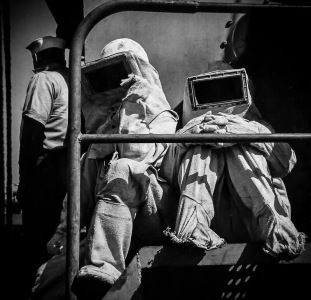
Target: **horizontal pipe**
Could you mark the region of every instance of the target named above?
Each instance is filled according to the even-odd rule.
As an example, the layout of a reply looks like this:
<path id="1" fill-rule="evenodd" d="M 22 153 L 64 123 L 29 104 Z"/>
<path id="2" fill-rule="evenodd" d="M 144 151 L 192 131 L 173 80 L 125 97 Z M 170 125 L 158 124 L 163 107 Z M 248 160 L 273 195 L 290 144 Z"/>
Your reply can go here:
<path id="1" fill-rule="evenodd" d="M 174 143 L 175 142 L 181 143 L 198 142 L 285 142 L 295 140 L 311 140 L 311 134 L 305 133 L 282 133 L 278 134 L 82 134 L 78 137 L 80 142 L 98 143 L 143 143 L 166 142 Z"/>
<path id="2" fill-rule="evenodd" d="M 311 5 L 295 5 L 273 4 L 263 4 L 241 3 L 223 3 L 209 2 L 187 1 L 177 0 L 173 1 L 161 0 L 114 0 L 102 4 L 93 10 L 86 18 L 88 21 L 92 22 L 118 12 L 127 11 L 161 12 L 168 13 L 189 13 L 191 14 L 203 12 L 218 13 L 246 13 L 252 11 L 266 12 L 269 11 L 289 11 L 292 13 L 298 13 L 304 10 L 311 9 Z"/>
<path id="3" fill-rule="evenodd" d="M 197 2 L 196 11 L 194 12 L 207 12 L 214 13 L 212 12 L 221 13 L 247 13 L 253 11 L 263 12 L 262 13 L 270 11 L 278 12 L 285 11 L 289 11 L 292 13 L 300 12 L 306 9 L 311 9 L 311 6 L 293 5 L 271 4 L 255 4 L 233 3 L 223 3 L 201 2 Z"/>

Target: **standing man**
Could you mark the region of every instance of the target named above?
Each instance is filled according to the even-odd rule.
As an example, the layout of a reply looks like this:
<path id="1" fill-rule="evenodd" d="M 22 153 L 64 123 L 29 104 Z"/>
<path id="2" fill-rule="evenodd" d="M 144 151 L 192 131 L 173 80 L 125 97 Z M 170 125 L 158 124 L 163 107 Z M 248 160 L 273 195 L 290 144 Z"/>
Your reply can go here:
<path id="1" fill-rule="evenodd" d="M 22 207 L 24 236 L 28 251 L 28 258 L 31 263 L 30 272 L 35 272 L 39 265 L 49 258 L 46 248 L 46 244 L 53 234 L 59 222 L 62 205 L 66 192 L 67 152 L 66 148 L 68 117 L 68 70 L 66 66 L 65 53 L 66 43 L 62 38 L 46 36 L 33 41 L 27 48 L 32 54 L 34 69 L 34 74 L 29 83 L 23 109 L 20 133 L 20 144 L 19 165 L 20 179 L 17 197 Z"/>

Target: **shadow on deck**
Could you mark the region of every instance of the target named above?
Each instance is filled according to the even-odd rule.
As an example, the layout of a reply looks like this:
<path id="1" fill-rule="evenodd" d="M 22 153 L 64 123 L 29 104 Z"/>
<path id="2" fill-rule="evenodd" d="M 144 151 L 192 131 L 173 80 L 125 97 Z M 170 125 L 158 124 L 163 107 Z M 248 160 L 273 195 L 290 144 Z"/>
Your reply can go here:
<path id="1" fill-rule="evenodd" d="M 131 299 L 135 300 L 196 299 L 281 299 L 305 299 L 310 292 L 309 276 L 311 269 L 311 244 L 306 244 L 306 250 L 298 257 L 290 262 L 282 261 L 277 261 L 263 253 L 258 245 L 246 244 L 228 244 L 219 249 L 204 252 L 191 247 L 170 246 L 144 247 L 135 256 L 124 273 L 102 300 L 120 300 Z"/>

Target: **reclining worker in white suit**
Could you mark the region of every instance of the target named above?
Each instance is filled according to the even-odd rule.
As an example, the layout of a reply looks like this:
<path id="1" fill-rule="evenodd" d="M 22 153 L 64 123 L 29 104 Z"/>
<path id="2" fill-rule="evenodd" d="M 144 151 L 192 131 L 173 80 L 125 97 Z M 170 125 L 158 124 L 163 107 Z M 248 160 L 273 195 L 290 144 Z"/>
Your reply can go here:
<path id="1" fill-rule="evenodd" d="M 131 243 L 135 240 L 139 243 L 162 244 L 164 240 L 170 241 L 163 233 L 164 229 L 174 222 L 174 215 L 166 213 L 174 210 L 176 215 L 178 200 L 170 186 L 158 177 L 158 170 L 169 145 L 168 143 L 122 143 L 117 144 L 91 144 L 81 160 L 81 205 L 80 226 L 88 228 L 84 260 L 79 262 L 82 267 L 74 281 L 72 289 L 79 299 L 101 299 L 125 269 L 125 263 Z M 97 129 L 95 133 L 114 134 L 168 134 L 175 133 L 178 119 L 178 115 L 172 110 L 163 92 L 158 73 L 149 62 L 147 54 L 139 44 L 129 39 L 117 39 L 106 45 L 102 51 L 102 57 L 107 59 L 114 56 L 126 54 L 133 73 L 128 79 L 124 80 L 118 88 L 107 91 L 101 94 L 100 101 L 105 108 L 101 114 L 101 121 L 94 120 L 96 114 L 101 108 L 91 110 L 90 103 L 82 103 L 87 133 L 94 133 L 96 125 L 106 119 Z M 55 257 L 39 274 L 32 299 L 50 299 L 50 294 L 54 293 L 53 299 L 63 299 L 64 293 L 64 266 L 52 275 L 52 271 L 60 267 L 56 263 L 62 259 Z M 65 252 L 66 212 L 63 212 L 62 222 L 48 246 L 51 252 Z M 164 201 L 171 198 L 170 202 Z"/>
<path id="2" fill-rule="evenodd" d="M 279 259 L 291 259 L 303 252 L 306 236 L 298 232 L 291 220 L 291 210 L 284 183 L 281 178 L 288 174 L 296 163 L 295 153 L 287 143 L 258 142 L 250 143 L 209 143 L 171 144 L 162 163 L 160 175 L 173 185 L 180 190 L 179 206 L 174 232 L 170 228 L 165 232 L 176 243 L 190 243 L 200 248 L 208 250 L 220 247 L 226 242 L 257 242 L 261 243 L 265 252 Z M 252 101 L 246 71 L 241 69 L 244 74 L 244 102 L 226 102 L 202 106 L 197 110 L 193 109 L 193 101 L 204 102 L 204 97 L 219 97 L 209 90 L 204 92 L 200 86 L 203 78 L 209 78 L 218 77 L 218 83 L 224 77 L 234 74 L 231 66 L 222 62 L 214 63 L 212 71 L 197 78 L 195 87 L 187 82 L 184 95 L 183 110 L 183 122 L 184 126 L 178 133 L 182 134 L 186 133 L 249 134 L 272 133 L 273 129 L 265 122 Z M 217 92 L 227 93 L 233 90 L 227 81 Z M 198 100 L 191 99 L 196 87 L 198 88 L 196 96 Z"/>

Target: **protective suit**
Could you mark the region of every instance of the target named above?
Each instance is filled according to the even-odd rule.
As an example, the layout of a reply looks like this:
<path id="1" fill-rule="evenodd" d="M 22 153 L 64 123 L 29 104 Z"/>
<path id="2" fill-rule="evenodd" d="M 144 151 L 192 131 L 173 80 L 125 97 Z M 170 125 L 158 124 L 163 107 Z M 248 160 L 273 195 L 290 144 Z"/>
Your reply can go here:
<path id="1" fill-rule="evenodd" d="M 118 144 L 92 144 L 81 160 L 81 213 L 80 225 L 87 228 L 87 236 L 85 242 L 85 256 L 80 270 L 74 281 L 72 289 L 78 295 L 79 299 L 87 298 L 100 299 L 118 278 L 125 269 L 126 261 L 131 244 L 162 244 L 167 238 L 163 233 L 164 229 L 174 223 L 174 216 L 170 213 L 177 210 L 177 199 L 174 192 L 167 183 L 158 176 L 158 171 L 169 145 L 165 143 L 120 143 Z M 140 45 L 129 39 L 117 39 L 108 44 L 102 51 L 102 58 L 107 59 L 125 54 L 132 71 L 128 78 L 122 81 L 120 87 L 104 91 L 95 97 L 88 104 L 85 98 L 82 107 L 86 123 L 86 132 L 109 134 L 160 134 L 175 133 L 178 116 L 170 107 L 163 92 L 158 73 L 149 62 L 147 54 Z M 48 245 L 50 250 L 63 252 L 66 247 L 64 233 L 66 226 L 65 212 L 57 232 Z M 50 286 L 58 283 L 57 278 L 53 274 L 54 280 L 48 280 L 46 274 L 40 270 L 43 275 L 37 280 L 33 299 L 44 299 L 39 292 L 46 293 L 40 282 L 47 282 Z M 55 265 L 55 260 L 45 268 L 52 270 Z M 63 276 L 64 266 L 60 272 L 59 277 Z M 56 295 L 58 299 L 62 299 L 60 295 Z M 170 202 L 164 201 L 171 198 Z"/>
<path id="2" fill-rule="evenodd" d="M 168 228 L 166 233 L 176 243 L 190 243 L 207 250 L 220 247 L 227 242 L 260 242 L 265 252 L 279 259 L 290 259 L 298 255 L 303 251 L 306 238 L 304 234 L 298 232 L 291 220 L 290 205 L 282 178 L 290 172 L 296 163 L 295 153 L 287 143 L 262 143 L 257 142 L 248 144 L 220 143 L 214 143 L 172 144 L 164 159 L 161 170 L 160 175 L 180 190 L 179 206 L 174 231 Z M 199 110 L 193 110 L 190 97 L 191 89 L 187 81 L 184 95 L 183 114 L 184 127 L 177 133 L 207 133 L 230 134 L 273 133 L 273 128 L 263 121 L 259 112 L 252 101 L 246 71 L 242 70 L 245 75 L 245 99 L 244 103 L 220 104 Z M 210 76 L 220 76 L 232 69 L 229 65 L 223 64 L 215 64 L 216 70 L 206 74 Z M 174 161 L 175 165 L 167 163 Z"/>

